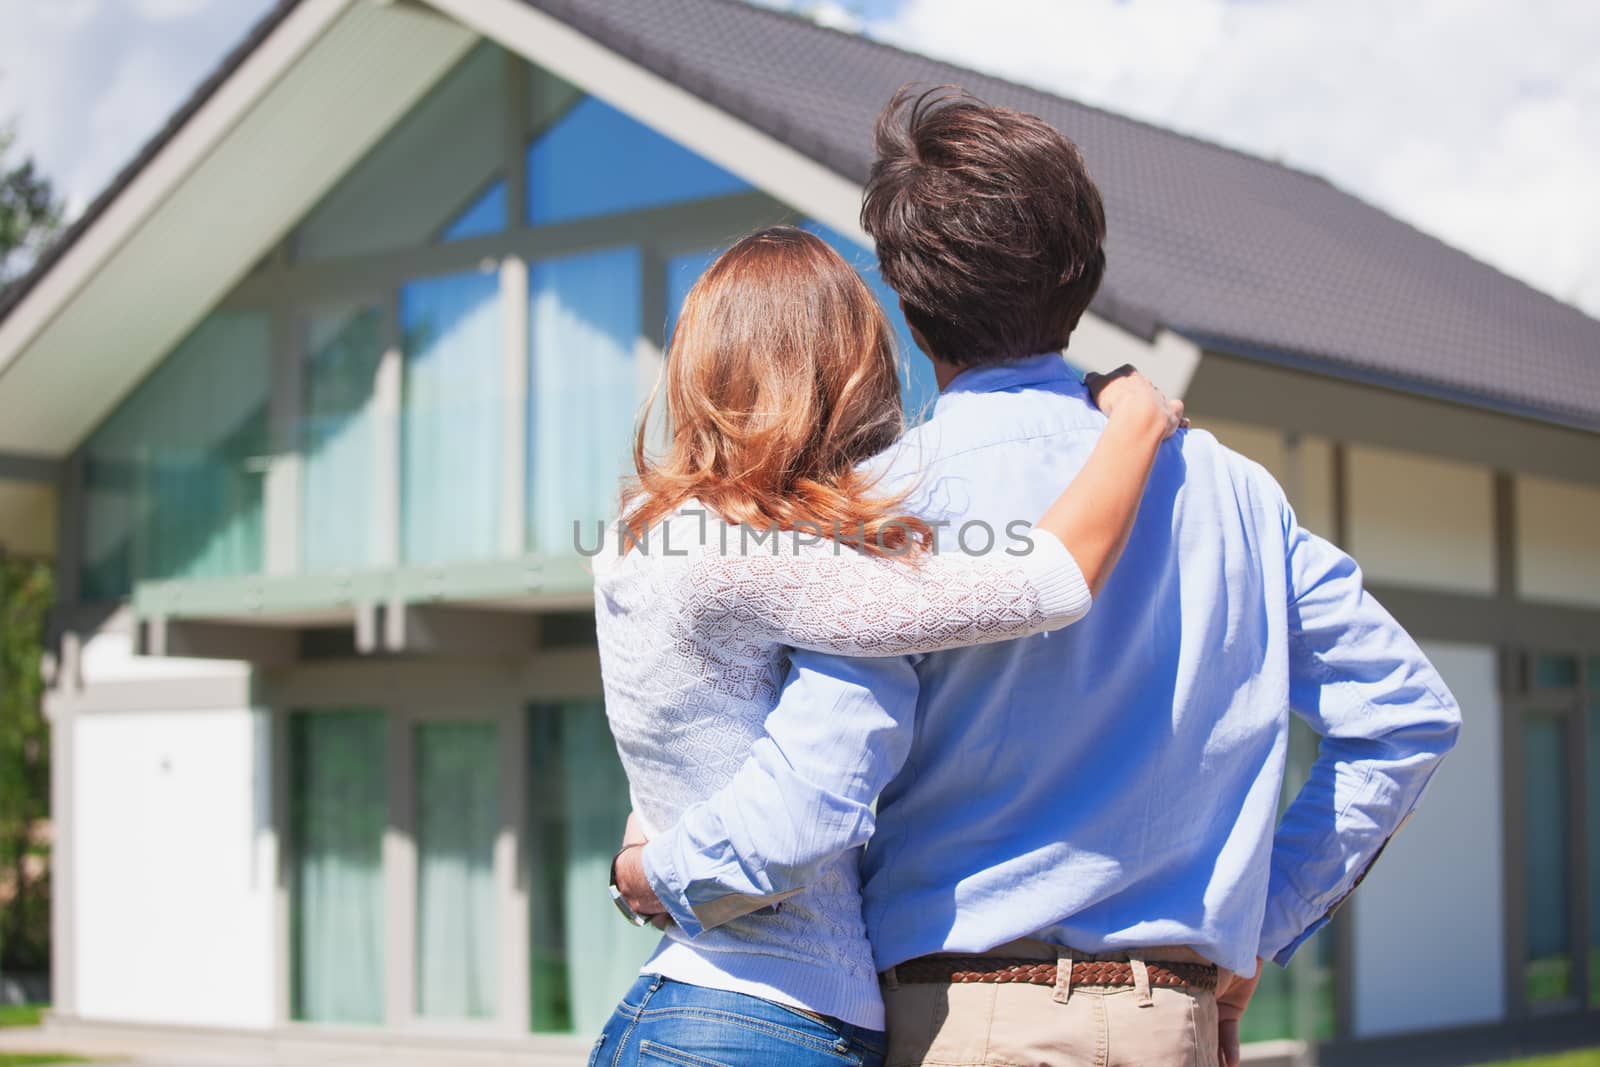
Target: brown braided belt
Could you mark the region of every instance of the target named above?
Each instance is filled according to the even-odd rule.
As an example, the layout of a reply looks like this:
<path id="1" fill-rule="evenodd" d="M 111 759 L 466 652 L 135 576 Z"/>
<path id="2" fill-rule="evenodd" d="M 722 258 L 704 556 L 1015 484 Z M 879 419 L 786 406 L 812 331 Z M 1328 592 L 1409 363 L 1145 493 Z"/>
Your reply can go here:
<path id="1" fill-rule="evenodd" d="M 898 965 L 893 970 L 896 981 L 909 984 L 972 983 L 1016 983 L 1055 986 L 1057 979 L 1057 964 L 1047 961 L 976 956 L 935 955 L 917 958 Z M 1180 962 L 1148 962 L 1146 966 L 1151 987 L 1211 991 L 1217 989 L 1218 973 L 1215 965 Z M 1072 965 L 1071 984 L 1075 987 L 1131 987 L 1135 985 L 1132 964 L 1122 961 L 1075 961 Z"/>

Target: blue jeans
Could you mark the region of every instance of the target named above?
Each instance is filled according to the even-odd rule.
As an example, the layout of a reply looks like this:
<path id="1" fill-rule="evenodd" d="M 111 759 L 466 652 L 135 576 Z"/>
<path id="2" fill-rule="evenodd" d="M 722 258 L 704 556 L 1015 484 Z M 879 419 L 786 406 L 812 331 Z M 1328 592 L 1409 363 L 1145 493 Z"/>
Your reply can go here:
<path id="1" fill-rule="evenodd" d="M 647 974 L 636 981 L 616 1009 L 590 1055 L 589 1067 L 633 1067 L 652 1064 L 666 1067 L 883 1067 L 886 1035 L 829 1018 L 817 1017 L 756 997 L 686 984 Z"/>

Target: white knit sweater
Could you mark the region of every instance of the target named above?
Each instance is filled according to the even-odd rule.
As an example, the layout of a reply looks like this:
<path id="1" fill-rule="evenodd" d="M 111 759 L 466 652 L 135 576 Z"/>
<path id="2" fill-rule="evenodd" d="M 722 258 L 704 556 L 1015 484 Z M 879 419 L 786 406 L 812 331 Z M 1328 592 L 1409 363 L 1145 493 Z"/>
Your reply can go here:
<path id="1" fill-rule="evenodd" d="M 1082 573 L 1059 539 L 1034 530 L 1025 556 L 996 551 L 982 558 L 951 554 L 929 555 L 917 563 L 878 557 L 784 532 L 759 543 L 690 503 L 651 531 L 648 549 L 620 553 L 616 526 L 595 559 L 596 610 L 607 714 L 630 785 L 632 805 L 647 829 L 671 827 L 685 808 L 718 792 L 742 765 L 777 702 L 790 646 L 852 656 L 889 656 L 1009 639 L 1064 626 L 1087 614 L 1091 598 Z M 858 850 L 827 863 L 807 887 L 776 911 L 769 909 L 717 925 L 692 940 L 676 927 L 669 931 L 643 972 L 763 997 L 881 1030 L 883 1009 L 859 906 Z"/>

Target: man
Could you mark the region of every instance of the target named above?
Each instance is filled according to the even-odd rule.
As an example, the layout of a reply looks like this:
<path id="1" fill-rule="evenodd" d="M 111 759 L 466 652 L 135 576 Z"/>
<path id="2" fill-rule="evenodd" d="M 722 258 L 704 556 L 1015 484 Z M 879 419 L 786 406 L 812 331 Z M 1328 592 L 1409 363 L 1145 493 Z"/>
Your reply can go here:
<path id="1" fill-rule="evenodd" d="M 1193 431 L 1164 445 L 1125 555 L 1087 620 L 1061 633 L 919 657 L 852 661 L 798 651 L 762 748 L 727 788 L 618 865 L 618 886 L 640 912 L 665 911 L 692 932 L 800 889 L 817 862 L 859 844 L 860 811 L 877 800 L 876 826 L 863 862 L 864 918 L 883 976 L 890 1064 L 1196 1064 L 1237 1059 L 1237 1019 L 1261 956 L 1284 964 L 1352 890 L 1415 804 L 1460 727 L 1457 704 L 1415 644 L 1362 588 L 1360 569 L 1343 552 L 1299 527 L 1282 491 L 1261 468 Z M 881 117 L 862 219 L 943 391 L 933 417 L 884 459 L 889 486 L 912 487 L 915 510 L 939 524 L 942 551 L 974 550 L 1014 520 L 1038 514 L 1089 453 L 1103 420 L 1059 354 L 1101 282 L 1105 225 L 1100 197 L 1075 147 L 1043 120 L 944 91 L 896 98 Z M 1277 820 L 1291 709 L 1324 737 L 1310 781 Z M 821 738 L 838 749 L 834 761 L 782 757 Z"/>

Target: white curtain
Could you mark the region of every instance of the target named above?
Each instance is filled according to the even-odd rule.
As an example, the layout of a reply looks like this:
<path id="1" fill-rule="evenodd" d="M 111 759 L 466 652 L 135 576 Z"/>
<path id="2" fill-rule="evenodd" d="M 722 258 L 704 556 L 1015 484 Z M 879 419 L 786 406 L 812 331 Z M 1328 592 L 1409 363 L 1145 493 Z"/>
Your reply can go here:
<path id="1" fill-rule="evenodd" d="M 301 569 L 312 572 L 370 565 L 373 557 L 373 492 L 378 425 L 372 406 L 374 380 L 383 351 L 381 307 L 313 313 L 306 321 L 307 355 L 304 374 L 304 409 L 300 437 L 302 472 Z"/>
<path id="2" fill-rule="evenodd" d="M 386 819 L 384 779 L 386 725 L 381 711 L 320 711 L 296 714 L 291 721 L 291 791 L 294 870 L 291 918 L 293 1015 L 297 1020 L 336 1023 L 382 1023 L 384 1012 L 384 907 L 381 845 Z"/>
<path id="3" fill-rule="evenodd" d="M 494 843 L 499 824 L 497 730 L 494 723 L 443 723 L 418 726 L 415 733 L 417 852 L 417 1013 L 421 1017 L 443 1019 L 489 1019 L 495 1015 L 497 962 L 495 935 Z"/>
<path id="4" fill-rule="evenodd" d="M 409 283 L 401 293 L 401 318 L 405 355 L 402 462 L 402 543 L 407 562 L 439 562 L 491 557 L 496 552 L 497 502 L 501 451 L 502 323 L 497 272 L 487 271 L 438 277 Z"/>
<path id="5" fill-rule="evenodd" d="M 619 248 L 540 262 L 530 268 L 529 527 L 532 546 L 547 553 L 572 553 L 575 523 L 580 525 L 585 546 L 595 544 L 595 523 L 615 513 L 621 477 L 630 467 L 631 436 L 640 396 L 639 366 L 635 351 L 640 335 L 640 254 L 636 248 Z"/>

